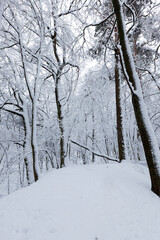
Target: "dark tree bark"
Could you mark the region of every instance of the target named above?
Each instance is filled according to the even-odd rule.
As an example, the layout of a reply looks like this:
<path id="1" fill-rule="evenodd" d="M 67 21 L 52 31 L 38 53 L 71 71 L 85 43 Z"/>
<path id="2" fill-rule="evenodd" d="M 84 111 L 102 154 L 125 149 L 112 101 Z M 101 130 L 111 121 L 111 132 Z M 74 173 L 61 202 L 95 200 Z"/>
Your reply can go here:
<path id="1" fill-rule="evenodd" d="M 35 182 L 39 180 L 39 178 L 36 168 L 36 153 L 37 155 L 35 145 L 32 140 L 31 142 L 32 151 L 33 163 L 33 171 Z"/>
<path id="2" fill-rule="evenodd" d="M 136 71 L 134 62 L 125 29 L 124 18 L 123 14 L 122 3 L 120 0 L 112 0 L 117 21 L 117 24 L 122 52 L 125 66 L 127 74 L 128 81 L 132 94 L 132 98 L 135 115 L 137 123 L 140 133 L 143 145 L 148 166 L 151 179 L 151 187 L 152 191 L 160 197 L 160 153 L 157 141 L 152 127 L 149 118 L 143 97 L 140 82 L 138 75 Z"/>
<path id="3" fill-rule="evenodd" d="M 26 176 L 28 185 L 30 185 L 32 183 L 30 177 L 29 172 L 30 174 L 29 164 L 28 157 L 25 155 L 24 157 L 24 161 L 26 172 Z M 24 117 L 23 116 L 24 131 L 25 136 L 24 137 L 23 149 L 24 153 L 26 153 L 26 148 L 27 150 L 26 144 L 27 146 L 27 140 L 28 136 L 27 129 Z"/>
<path id="4" fill-rule="evenodd" d="M 125 144 L 124 140 L 123 125 L 123 115 L 122 111 L 121 94 L 121 75 L 120 62 L 119 51 L 116 47 L 115 52 L 115 80 L 116 98 L 116 112 L 117 130 L 118 147 L 119 155 L 119 160 L 120 162 L 125 159 Z"/>
<path id="5" fill-rule="evenodd" d="M 23 112 L 23 122 L 25 135 L 24 138 L 24 143 L 23 145 L 25 158 L 24 159 L 25 164 L 26 168 L 26 174 L 27 180 L 29 185 L 36 181 L 34 171 L 33 153 L 32 145 L 31 140 L 31 130 L 30 126 L 28 113 L 27 106 L 27 105 L 24 99 L 22 100 L 21 96 L 20 99 L 22 104 Z M 31 154 L 28 153 L 31 151 Z"/>
<path id="6" fill-rule="evenodd" d="M 53 51 L 57 64 L 57 71 L 55 75 L 53 75 L 53 77 L 55 81 L 55 94 L 57 113 L 57 118 L 59 126 L 60 134 L 60 160 L 59 167 L 61 168 L 65 167 L 65 151 L 64 134 L 63 117 L 62 110 L 62 106 L 60 101 L 59 90 L 59 84 L 61 79 L 61 75 L 63 68 L 65 65 L 65 59 L 64 57 L 62 62 L 61 59 L 58 53 L 57 48 L 58 44 L 57 35 L 57 20 L 55 16 L 54 17 L 54 34 L 52 35 L 51 36 L 53 44 Z"/>
<path id="7" fill-rule="evenodd" d="M 57 109 L 57 113 L 58 121 L 60 132 L 60 168 L 64 167 L 65 165 L 65 158 L 64 141 L 64 129 L 63 124 L 62 107 L 60 101 L 58 85 L 59 85 L 59 77 L 57 76 L 56 80 L 55 91 L 56 105 Z"/>

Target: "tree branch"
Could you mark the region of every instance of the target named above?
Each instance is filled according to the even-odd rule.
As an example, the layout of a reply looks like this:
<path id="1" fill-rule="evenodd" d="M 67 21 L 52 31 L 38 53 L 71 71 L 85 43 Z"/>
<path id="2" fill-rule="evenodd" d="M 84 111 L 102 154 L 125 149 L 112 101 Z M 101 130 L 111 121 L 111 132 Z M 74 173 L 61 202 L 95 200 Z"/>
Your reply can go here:
<path id="1" fill-rule="evenodd" d="M 160 86 L 157 81 L 154 77 L 152 73 L 147 69 L 144 69 L 136 66 L 136 68 L 142 71 L 145 71 L 149 73 L 156 85 L 159 91 L 160 91 Z"/>
<path id="2" fill-rule="evenodd" d="M 90 24 L 84 27 L 83 32 L 85 32 L 86 28 L 91 27 L 98 26 L 104 23 L 111 17 L 115 14 L 114 13 L 113 11 L 111 14 L 104 19 L 98 23 L 92 24 Z"/>
<path id="3" fill-rule="evenodd" d="M 23 117 L 23 114 L 20 113 L 16 111 L 7 109 L 3 107 L 3 110 L 13 114 L 17 115 L 21 117 Z"/>
<path id="4" fill-rule="evenodd" d="M 96 156 L 100 157 L 105 158 L 108 160 L 118 162 L 119 164 L 119 160 L 115 158 L 110 157 L 102 154 L 97 153 L 87 147 L 80 144 L 74 141 L 70 140 L 70 142 L 80 147 L 85 149 L 90 152 Z"/>

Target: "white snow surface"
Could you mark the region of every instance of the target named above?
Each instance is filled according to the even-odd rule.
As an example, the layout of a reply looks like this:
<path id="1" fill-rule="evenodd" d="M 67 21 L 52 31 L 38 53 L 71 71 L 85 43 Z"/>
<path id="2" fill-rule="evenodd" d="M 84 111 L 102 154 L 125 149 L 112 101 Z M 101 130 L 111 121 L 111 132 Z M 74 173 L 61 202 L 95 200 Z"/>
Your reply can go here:
<path id="1" fill-rule="evenodd" d="M 156 195 L 151 192 L 149 176 L 145 166 L 125 162 L 121 164 L 114 163 L 112 164 L 96 164 L 85 166 L 73 166 L 58 170 L 54 170 L 45 175 L 37 182 L 26 188 L 13 193 L 6 197 L 0 199 L 0 239 L 5 240 L 160 240 L 160 200 Z"/>

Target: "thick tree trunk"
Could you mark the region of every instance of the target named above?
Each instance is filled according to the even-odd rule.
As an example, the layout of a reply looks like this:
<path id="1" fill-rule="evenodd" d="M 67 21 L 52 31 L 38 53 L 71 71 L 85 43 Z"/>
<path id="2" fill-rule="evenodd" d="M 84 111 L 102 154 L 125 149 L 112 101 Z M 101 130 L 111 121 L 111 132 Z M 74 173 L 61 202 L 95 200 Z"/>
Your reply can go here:
<path id="1" fill-rule="evenodd" d="M 151 188 L 154 193 L 160 196 L 160 153 L 157 141 L 150 121 L 144 101 L 141 88 L 140 81 L 137 74 L 133 58 L 126 33 L 122 6 L 122 2 L 119 0 L 112 0 L 116 16 L 119 35 L 123 56 L 125 66 L 128 77 L 129 84 L 132 91 L 132 97 L 134 110 L 135 114 L 143 145 L 148 166 L 151 179 Z"/>
<path id="2" fill-rule="evenodd" d="M 159 197 L 160 195 L 160 179 L 159 170 L 158 166 L 156 162 L 156 155 L 152 151 L 153 147 L 153 143 L 151 140 L 151 138 L 149 132 L 148 132 L 145 124 L 144 123 L 144 119 L 142 106 L 139 99 L 136 95 L 133 95 L 132 97 L 133 107 L 134 105 L 134 110 L 138 126 L 143 144 L 146 157 L 150 173 L 152 185 L 151 187 L 152 191 L 156 193 Z"/>
<path id="3" fill-rule="evenodd" d="M 124 140 L 123 123 L 123 114 L 122 110 L 121 95 L 121 76 L 120 61 L 119 52 L 117 48 L 115 50 L 115 79 L 116 97 L 116 111 L 117 129 L 118 146 L 119 156 L 119 160 L 120 162 L 125 159 L 125 144 Z"/>

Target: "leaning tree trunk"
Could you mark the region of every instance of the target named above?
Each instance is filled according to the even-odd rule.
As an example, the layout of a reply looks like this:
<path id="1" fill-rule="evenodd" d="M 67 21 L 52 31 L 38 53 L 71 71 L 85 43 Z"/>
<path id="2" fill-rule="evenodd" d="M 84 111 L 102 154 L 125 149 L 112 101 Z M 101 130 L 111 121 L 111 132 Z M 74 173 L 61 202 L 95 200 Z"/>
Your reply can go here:
<path id="1" fill-rule="evenodd" d="M 116 98 L 116 111 L 117 129 L 117 136 L 118 142 L 119 160 L 120 162 L 125 159 L 125 146 L 123 126 L 123 115 L 122 111 L 121 94 L 121 75 L 120 62 L 119 51 L 116 47 L 115 52 L 115 80 Z"/>
<path id="2" fill-rule="evenodd" d="M 152 191 L 160 197 L 160 153 L 156 137 L 150 121 L 144 101 L 141 87 L 139 78 L 135 68 L 133 57 L 131 51 L 125 29 L 125 25 L 122 6 L 122 2 L 119 0 L 112 0 L 116 16 L 119 35 L 123 56 L 125 66 L 128 77 L 128 83 L 132 92 L 132 98 L 135 115 L 137 123 L 140 133 L 143 145 L 148 166 L 151 179 L 151 187 Z"/>

